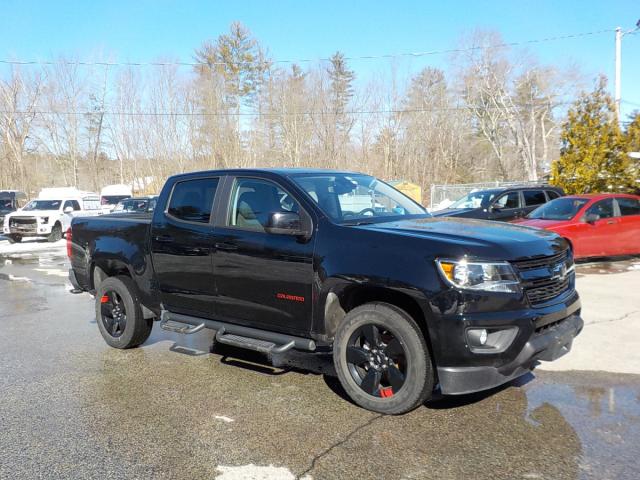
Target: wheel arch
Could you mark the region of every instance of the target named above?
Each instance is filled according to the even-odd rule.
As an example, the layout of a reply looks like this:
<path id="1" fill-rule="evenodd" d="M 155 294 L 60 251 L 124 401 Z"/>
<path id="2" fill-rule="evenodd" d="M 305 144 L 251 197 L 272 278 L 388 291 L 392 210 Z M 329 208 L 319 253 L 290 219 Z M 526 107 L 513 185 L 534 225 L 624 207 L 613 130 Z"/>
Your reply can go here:
<path id="1" fill-rule="evenodd" d="M 333 339 L 338 326 L 348 312 L 361 305 L 374 302 L 387 304 L 408 314 L 419 326 L 428 345 L 434 366 L 433 349 L 431 343 L 431 336 L 429 330 L 428 315 L 421 306 L 419 301 L 415 296 L 391 287 L 372 284 L 345 284 L 335 287 L 327 293 L 324 305 L 324 333 L 327 339 Z"/>

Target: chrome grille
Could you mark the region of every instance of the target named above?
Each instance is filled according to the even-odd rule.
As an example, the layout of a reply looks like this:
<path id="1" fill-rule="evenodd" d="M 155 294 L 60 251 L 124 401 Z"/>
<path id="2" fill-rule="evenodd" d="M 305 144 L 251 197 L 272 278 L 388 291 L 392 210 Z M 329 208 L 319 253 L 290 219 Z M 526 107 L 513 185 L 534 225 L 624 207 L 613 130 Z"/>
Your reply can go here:
<path id="1" fill-rule="evenodd" d="M 27 233 L 36 232 L 37 228 L 37 219 L 32 217 L 10 217 L 9 222 L 9 227 L 12 233 L 17 232 Z"/>

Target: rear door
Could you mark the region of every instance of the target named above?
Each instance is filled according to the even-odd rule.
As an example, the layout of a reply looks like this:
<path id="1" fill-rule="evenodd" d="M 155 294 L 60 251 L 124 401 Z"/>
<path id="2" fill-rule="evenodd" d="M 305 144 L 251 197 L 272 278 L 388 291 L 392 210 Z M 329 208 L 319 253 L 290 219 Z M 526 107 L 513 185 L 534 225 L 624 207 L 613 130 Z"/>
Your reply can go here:
<path id="1" fill-rule="evenodd" d="M 621 254 L 636 254 L 640 253 L 640 199 L 632 197 L 617 197 L 616 200 L 620 216 L 619 233 L 618 232 L 619 239 L 618 243 Z"/>
<path id="2" fill-rule="evenodd" d="M 212 213 L 220 181 L 219 176 L 178 180 L 173 186 L 163 212 L 156 212 L 151 225 L 151 252 L 153 265 L 162 303 L 165 309 L 175 312 L 210 318 L 214 318 L 215 297 L 216 293 L 212 267 L 212 247 L 214 230 Z"/>
<path id="3" fill-rule="evenodd" d="M 489 219 L 492 220 L 508 221 L 519 217 L 521 212 L 521 200 L 519 191 L 510 191 L 500 195 L 492 202 L 489 213 Z"/>
<path id="4" fill-rule="evenodd" d="M 522 216 L 526 216 L 541 205 L 547 202 L 547 198 L 545 194 L 544 190 L 522 190 L 523 200 L 523 211 Z"/>
<path id="5" fill-rule="evenodd" d="M 221 320 L 294 334 L 309 332 L 312 309 L 313 259 L 313 237 L 305 239 L 290 235 L 267 233 L 264 228 L 271 213 L 292 212 L 311 218 L 301 205 L 300 200 L 293 195 L 275 179 L 260 177 L 230 177 L 227 182 L 225 197 L 226 208 L 220 208 L 216 226 L 215 239 L 214 269 L 218 296 L 216 310 Z"/>

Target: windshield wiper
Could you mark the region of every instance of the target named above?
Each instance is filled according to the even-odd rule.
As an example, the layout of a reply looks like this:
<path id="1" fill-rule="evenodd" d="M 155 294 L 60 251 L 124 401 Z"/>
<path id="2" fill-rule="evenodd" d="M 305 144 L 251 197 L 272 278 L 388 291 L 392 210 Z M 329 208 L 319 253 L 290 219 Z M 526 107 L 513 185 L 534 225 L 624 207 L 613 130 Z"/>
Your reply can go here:
<path id="1" fill-rule="evenodd" d="M 375 222 L 364 220 L 363 221 L 359 221 L 347 222 L 342 223 L 342 225 L 349 226 L 357 226 L 373 224 Z"/>

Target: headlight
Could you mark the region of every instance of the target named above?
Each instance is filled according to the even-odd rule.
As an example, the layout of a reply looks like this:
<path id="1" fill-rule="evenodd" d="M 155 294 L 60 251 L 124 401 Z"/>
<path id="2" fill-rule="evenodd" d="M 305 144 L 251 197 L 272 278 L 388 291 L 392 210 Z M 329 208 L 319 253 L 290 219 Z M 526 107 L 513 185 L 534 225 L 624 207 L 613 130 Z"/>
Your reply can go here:
<path id="1" fill-rule="evenodd" d="M 438 267 L 442 275 L 447 282 L 461 289 L 495 292 L 518 293 L 520 290 L 520 283 L 514 271 L 508 262 L 478 262 L 462 259 L 457 261 L 447 260 L 437 260 Z"/>
<path id="2" fill-rule="evenodd" d="M 39 217 L 39 223 L 45 224 L 48 223 L 49 219 L 49 217 Z"/>

